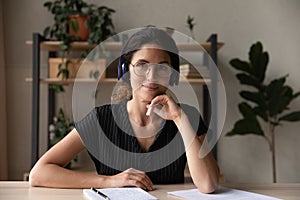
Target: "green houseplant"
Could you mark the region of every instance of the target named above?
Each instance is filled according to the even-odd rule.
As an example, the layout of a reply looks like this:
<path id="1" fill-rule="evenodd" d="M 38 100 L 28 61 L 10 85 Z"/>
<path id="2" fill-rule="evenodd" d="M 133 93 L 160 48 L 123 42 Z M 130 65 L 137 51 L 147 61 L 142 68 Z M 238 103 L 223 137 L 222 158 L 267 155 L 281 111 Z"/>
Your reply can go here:
<path id="1" fill-rule="evenodd" d="M 291 87 L 286 84 L 287 75 L 272 80 L 268 83 L 265 82 L 265 77 L 267 66 L 269 61 L 269 57 L 268 53 L 263 51 L 263 46 L 260 41 L 251 46 L 249 53 L 249 61 L 243 61 L 237 58 L 231 60 L 230 63 L 232 67 L 239 71 L 239 73 L 235 75 L 241 84 L 249 86 L 249 90 L 242 90 L 239 94 L 245 101 L 241 102 L 238 106 L 243 118 L 237 121 L 231 131 L 226 134 L 228 136 L 254 134 L 263 137 L 268 143 L 272 156 L 272 170 L 273 182 L 277 182 L 276 173 L 275 148 L 275 128 L 283 124 L 284 121 L 291 122 L 300 121 L 300 111 L 290 111 L 289 106 L 292 101 L 293 100 L 300 95 L 300 91 L 295 93 Z M 265 132 L 261 125 L 262 123 L 267 125 L 267 131 Z"/>
<path id="2" fill-rule="evenodd" d="M 187 28 L 188 26 L 192 39 L 196 39 L 195 38 L 193 30 L 195 25 L 194 18 L 195 17 L 191 17 L 189 14 L 186 20 Z"/>
<path id="3" fill-rule="evenodd" d="M 50 147 L 54 146 L 54 145 L 67 135 L 73 128 L 74 126 L 73 124 L 65 115 L 63 108 L 59 108 L 59 111 L 57 116 L 53 117 L 53 124 L 51 124 L 49 125 L 49 129 L 50 135 L 49 133 L 50 141 Z"/>
<path id="4" fill-rule="evenodd" d="M 44 5 L 53 16 L 55 22 L 51 25 L 46 27 L 43 32 L 44 37 L 49 40 L 55 40 L 63 42 L 59 46 L 62 53 L 61 62 L 58 66 L 58 72 L 57 76 L 62 75 L 63 80 L 69 78 L 69 72 L 68 68 L 72 63 L 70 59 L 68 59 L 68 54 L 71 47 L 71 43 L 74 41 L 83 40 L 87 40 L 89 44 L 98 44 L 112 35 L 115 34 L 111 15 L 116 11 L 112 9 L 105 6 L 97 6 L 91 3 L 87 3 L 83 0 L 55 0 L 45 2 Z M 79 35 L 79 32 L 84 32 L 84 36 Z M 81 17 L 84 20 L 78 21 L 77 19 Z M 88 54 L 84 51 L 84 55 Z"/>

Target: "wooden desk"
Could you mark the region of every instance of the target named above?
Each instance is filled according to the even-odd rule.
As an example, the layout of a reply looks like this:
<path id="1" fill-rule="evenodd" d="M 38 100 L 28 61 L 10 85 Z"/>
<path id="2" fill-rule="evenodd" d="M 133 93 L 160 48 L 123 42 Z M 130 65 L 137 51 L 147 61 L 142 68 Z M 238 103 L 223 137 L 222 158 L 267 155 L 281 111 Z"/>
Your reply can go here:
<path id="1" fill-rule="evenodd" d="M 0 181 L 0 199 L 7 200 L 49 200 L 84 200 L 85 198 L 82 193 L 82 189 L 58 189 L 48 188 L 34 187 L 30 187 L 28 182 L 2 181 Z M 230 187 L 247 191 L 268 195 L 279 198 L 287 200 L 295 200 L 300 198 L 300 183 L 288 184 L 283 183 L 273 184 L 268 183 L 264 184 L 243 184 L 225 183 L 221 185 L 226 187 Z M 168 185 L 156 185 L 157 190 L 150 192 L 150 193 L 160 199 L 174 199 L 180 199 L 166 194 L 170 191 L 186 189 L 190 189 L 195 187 L 193 184 L 189 183 L 188 184 Z"/>

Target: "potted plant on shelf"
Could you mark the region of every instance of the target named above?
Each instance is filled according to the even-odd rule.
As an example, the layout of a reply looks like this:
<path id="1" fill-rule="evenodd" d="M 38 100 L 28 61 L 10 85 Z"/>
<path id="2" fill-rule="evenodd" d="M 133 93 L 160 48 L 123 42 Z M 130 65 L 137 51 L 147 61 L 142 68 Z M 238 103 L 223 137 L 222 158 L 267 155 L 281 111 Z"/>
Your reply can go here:
<path id="1" fill-rule="evenodd" d="M 231 59 L 230 64 L 237 70 L 241 72 L 236 75 L 241 84 L 249 86 L 254 90 L 242 90 L 239 94 L 245 101 L 239 104 L 238 106 L 243 118 L 237 121 L 231 131 L 226 134 L 226 136 L 243 135 L 252 134 L 260 136 L 265 139 L 269 146 L 272 156 L 272 168 L 273 182 L 277 182 L 276 173 L 275 150 L 275 128 L 283 124 L 284 121 L 289 122 L 300 121 L 300 111 L 290 111 L 289 105 L 294 99 L 300 95 L 300 92 L 294 92 L 292 88 L 285 83 L 286 81 L 287 75 L 270 81 L 269 83 L 265 83 L 265 74 L 269 60 L 269 56 L 267 52 L 263 52 L 263 47 L 261 43 L 257 42 L 251 46 L 249 53 L 249 61 L 243 61 L 239 59 Z M 268 128 L 266 134 L 260 123 L 266 124 Z"/>
<path id="2" fill-rule="evenodd" d="M 88 41 L 89 44 L 99 44 L 99 43 L 115 33 L 114 31 L 114 27 L 111 16 L 114 12 L 116 11 L 112 9 L 105 6 L 97 6 L 91 3 L 87 3 L 83 0 L 56 0 L 44 2 L 44 6 L 53 14 L 54 24 L 47 26 L 44 30 L 43 34 L 46 39 L 51 40 L 61 41 L 60 48 L 62 55 L 58 67 L 57 77 L 61 76 L 62 79 L 68 79 L 71 73 L 69 71 L 71 65 L 76 66 L 76 62 L 68 57 L 69 51 L 71 48 L 71 43 L 74 41 Z M 89 52 L 84 52 L 85 56 Z M 76 75 L 76 71 L 72 74 Z"/>
<path id="3" fill-rule="evenodd" d="M 54 146 L 54 145 L 67 135 L 74 127 L 73 123 L 71 122 L 70 121 L 65 115 L 63 108 L 59 108 L 59 111 L 57 116 L 53 117 L 53 124 L 50 124 L 49 127 L 49 131 L 50 147 Z"/>

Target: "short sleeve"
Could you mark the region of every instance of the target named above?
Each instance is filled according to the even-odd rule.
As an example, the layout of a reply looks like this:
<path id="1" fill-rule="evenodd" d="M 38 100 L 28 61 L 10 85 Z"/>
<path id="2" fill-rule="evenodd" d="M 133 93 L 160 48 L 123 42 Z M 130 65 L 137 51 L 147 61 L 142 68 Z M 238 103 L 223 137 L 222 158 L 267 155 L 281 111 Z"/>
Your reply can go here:
<path id="1" fill-rule="evenodd" d="M 97 116 L 96 108 L 95 108 L 89 112 L 85 117 L 78 122 L 75 123 L 75 127 L 80 136 L 86 147 L 88 147 L 92 140 L 95 136 L 95 133 L 99 132 L 99 124 Z"/>

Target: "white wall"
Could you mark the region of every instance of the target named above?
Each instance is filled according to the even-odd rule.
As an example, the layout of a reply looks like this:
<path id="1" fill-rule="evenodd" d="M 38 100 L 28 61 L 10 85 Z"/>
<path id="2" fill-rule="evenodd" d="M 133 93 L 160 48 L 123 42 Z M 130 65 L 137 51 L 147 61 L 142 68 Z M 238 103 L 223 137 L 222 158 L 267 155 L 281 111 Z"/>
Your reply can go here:
<path id="1" fill-rule="evenodd" d="M 196 24 L 194 33 L 198 41 L 204 41 L 212 33 L 218 33 L 219 40 L 225 42 L 225 46 L 219 51 L 219 66 L 225 85 L 228 97 L 226 122 L 224 128 L 224 133 L 230 130 L 235 122 L 240 116 L 236 105 L 241 101 L 238 93 L 241 88 L 234 75 L 235 71 L 228 64 L 229 60 L 235 57 L 246 59 L 250 45 L 257 41 L 261 41 L 270 55 L 270 64 L 267 73 L 267 79 L 289 74 L 288 83 L 298 91 L 300 90 L 299 69 L 300 63 L 299 59 L 300 45 L 300 1 L 296 0 L 208 0 L 154 0 L 150 1 L 128 0 L 124 1 L 111 0 L 89 1 L 115 8 L 114 21 L 116 32 L 151 24 L 163 27 L 168 26 L 186 34 L 190 34 L 185 23 L 188 14 L 195 18 Z M 8 102 L 8 111 L 9 178 L 14 179 L 21 179 L 23 172 L 30 170 L 31 142 L 31 84 L 24 82 L 25 77 L 31 77 L 31 47 L 24 44 L 26 40 L 31 39 L 33 32 L 42 32 L 44 27 L 51 22 L 51 17 L 40 1 L 30 0 L 19 1 L 15 0 L 3 0 L 5 39 L 6 82 Z M 228 181 L 241 182 L 271 182 L 271 159 L 267 144 L 263 139 L 255 136 L 237 136 L 229 138 L 223 135 L 218 144 L 218 161 L 222 171 Z M 277 154 L 278 182 L 300 182 L 300 153 L 297 148 L 300 141 L 299 129 L 300 123 L 291 123 L 278 128 L 276 146 Z M 42 112 L 46 112 L 46 87 L 42 86 Z M 291 105 L 291 109 L 300 109 L 300 98 Z M 41 134 L 42 152 L 45 148 L 46 136 Z M 40 129 L 46 132 L 45 122 Z M 47 66 L 43 65 L 43 74 Z M 42 121 L 47 121 L 44 116 Z"/>

